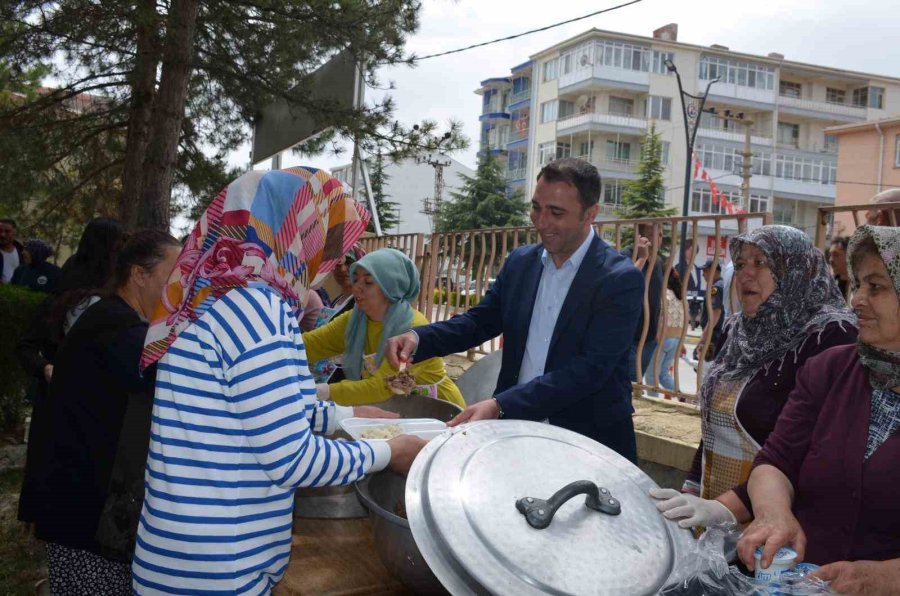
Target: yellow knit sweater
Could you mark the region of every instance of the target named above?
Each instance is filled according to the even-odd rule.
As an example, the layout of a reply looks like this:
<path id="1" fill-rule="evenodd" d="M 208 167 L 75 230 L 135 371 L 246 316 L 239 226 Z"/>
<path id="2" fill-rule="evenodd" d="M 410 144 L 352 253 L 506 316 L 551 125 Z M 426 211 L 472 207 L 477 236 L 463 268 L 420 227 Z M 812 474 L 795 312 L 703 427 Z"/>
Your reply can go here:
<path id="1" fill-rule="evenodd" d="M 393 396 L 384 379 L 397 373 L 385 357 L 375 375 L 371 375 L 364 365 L 362 369 L 362 379 L 357 381 L 347 380 L 332 384 L 330 388 L 331 400 L 340 405 L 359 405 L 378 403 Z M 337 317 L 322 327 L 302 334 L 309 363 L 343 354 L 345 347 L 345 333 L 351 312 L 347 312 Z M 442 358 L 435 357 L 411 365 L 408 370 L 416 379 L 418 385 L 429 385 L 438 383 L 438 397 L 463 407 L 465 403 L 455 383 L 446 376 L 446 371 Z M 364 349 L 365 354 L 375 354 L 383 328 L 382 322 L 368 319 L 366 339 Z M 414 309 L 412 327 L 427 326 L 428 320 L 419 312 Z"/>

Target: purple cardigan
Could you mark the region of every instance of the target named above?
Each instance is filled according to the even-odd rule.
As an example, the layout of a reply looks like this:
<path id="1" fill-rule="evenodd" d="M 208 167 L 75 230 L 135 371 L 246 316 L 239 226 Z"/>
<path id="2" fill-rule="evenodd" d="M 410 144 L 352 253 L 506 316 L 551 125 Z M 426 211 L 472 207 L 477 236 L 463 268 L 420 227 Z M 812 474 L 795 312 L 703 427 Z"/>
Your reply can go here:
<path id="1" fill-rule="evenodd" d="M 810 336 L 794 357 L 790 354 L 786 355 L 783 362 L 773 363 L 768 372 L 761 370 L 748 381 L 737 403 L 736 414 L 739 422 L 759 445 L 763 445 L 772 431 L 794 385 L 798 369 L 809 359 L 835 346 L 856 343 L 857 331 L 855 327 L 832 322 L 827 325 L 818 336 Z M 691 471 L 687 474 L 687 479 L 699 483 L 701 478 L 703 446 L 701 442 L 695 455 Z M 749 497 L 745 482 L 733 488 L 748 510 L 752 511 Z"/>
<path id="2" fill-rule="evenodd" d="M 896 497 L 900 486 L 900 433 L 896 433 L 880 446 L 868 460 L 864 461 L 869 426 L 871 393 L 867 372 L 860 363 L 855 346 L 838 346 L 810 359 L 798 374 L 795 388 L 774 429 L 755 461 L 755 465 L 768 464 L 775 466 L 789 478 L 795 490 L 793 510 L 808 538 L 806 560 L 819 565 L 846 560 L 886 560 L 900 557 L 900 506 Z"/>

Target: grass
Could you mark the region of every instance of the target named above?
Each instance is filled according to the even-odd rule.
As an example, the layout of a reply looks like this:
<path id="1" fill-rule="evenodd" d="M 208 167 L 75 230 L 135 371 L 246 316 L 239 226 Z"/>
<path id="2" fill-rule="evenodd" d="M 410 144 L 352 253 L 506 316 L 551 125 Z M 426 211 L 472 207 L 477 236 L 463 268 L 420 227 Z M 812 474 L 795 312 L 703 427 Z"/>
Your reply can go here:
<path id="1" fill-rule="evenodd" d="M 43 544 L 30 536 L 26 525 L 16 519 L 20 489 L 23 473 L 22 469 L 0 472 L 0 595 L 31 595 L 35 593 L 34 584 L 40 579 L 46 576 L 46 556 Z"/>

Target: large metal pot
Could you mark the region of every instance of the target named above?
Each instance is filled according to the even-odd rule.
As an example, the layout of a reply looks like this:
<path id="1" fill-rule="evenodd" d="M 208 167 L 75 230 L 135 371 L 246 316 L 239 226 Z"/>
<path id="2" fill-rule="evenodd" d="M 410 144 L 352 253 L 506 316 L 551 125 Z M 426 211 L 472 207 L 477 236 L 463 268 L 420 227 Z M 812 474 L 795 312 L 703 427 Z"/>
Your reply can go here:
<path id="1" fill-rule="evenodd" d="M 373 537 L 378 554 L 388 571 L 416 594 L 446 594 L 446 591 L 427 565 L 416 544 L 405 516 L 405 500 L 406 478 L 389 471 L 385 471 L 364 478 L 355 485 L 360 499 L 369 510 L 373 528 Z"/>
<path id="2" fill-rule="evenodd" d="M 366 517 L 369 513 L 361 503 L 352 486 L 333 486 L 335 487 L 299 488 L 295 493 L 294 517 L 309 518 L 344 519 Z M 391 412 L 397 413 L 403 418 L 434 418 L 445 422 L 451 419 L 461 411 L 460 407 L 450 402 L 417 395 L 395 396 L 383 402 L 374 405 Z M 352 440 L 350 436 L 339 429 L 332 437 Z"/>

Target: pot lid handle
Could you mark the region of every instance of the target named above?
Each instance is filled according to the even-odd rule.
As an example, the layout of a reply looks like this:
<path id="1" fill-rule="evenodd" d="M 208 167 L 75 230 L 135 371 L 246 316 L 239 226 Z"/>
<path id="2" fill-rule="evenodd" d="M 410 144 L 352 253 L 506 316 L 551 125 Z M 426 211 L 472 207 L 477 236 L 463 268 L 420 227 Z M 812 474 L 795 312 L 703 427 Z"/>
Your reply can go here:
<path id="1" fill-rule="evenodd" d="M 589 480 L 579 480 L 566 485 L 546 500 L 532 497 L 524 497 L 516 500 L 516 508 L 526 519 L 529 525 L 536 529 L 545 529 L 551 524 L 554 515 L 559 508 L 570 499 L 580 494 L 586 494 L 585 506 L 593 510 L 610 515 L 619 515 L 621 511 L 621 503 L 613 497 L 608 489 L 599 487 L 593 482 Z"/>

